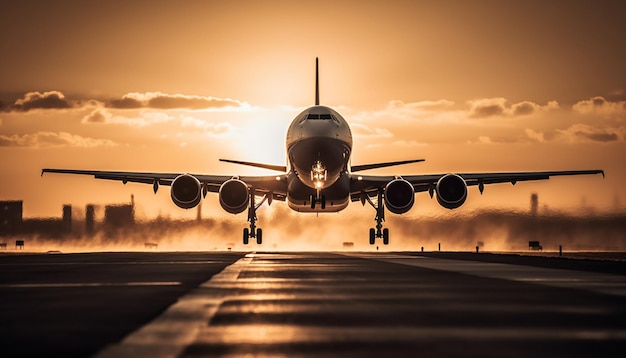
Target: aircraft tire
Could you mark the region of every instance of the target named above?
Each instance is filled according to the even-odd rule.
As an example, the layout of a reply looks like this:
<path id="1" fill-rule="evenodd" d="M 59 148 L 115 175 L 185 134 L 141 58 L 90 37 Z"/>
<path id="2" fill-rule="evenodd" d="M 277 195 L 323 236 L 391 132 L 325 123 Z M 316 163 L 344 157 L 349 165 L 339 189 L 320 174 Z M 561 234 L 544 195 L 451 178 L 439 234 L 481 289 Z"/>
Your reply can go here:
<path id="1" fill-rule="evenodd" d="M 383 243 L 384 245 L 388 245 L 389 243 L 389 230 L 388 228 L 384 228 L 383 231 Z"/>
<path id="2" fill-rule="evenodd" d="M 256 232 L 256 241 L 258 245 L 262 244 L 262 229 L 260 228 L 258 228 Z"/>
<path id="3" fill-rule="evenodd" d="M 369 241 L 370 245 L 374 245 L 375 243 L 375 230 L 374 228 L 370 228 L 369 233 Z"/>
<path id="4" fill-rule="evenodd" d="M 243 244 L 246 245 L 249 243 L 249 230 L 248 228 L 244 228 L 243 231 Z"/>

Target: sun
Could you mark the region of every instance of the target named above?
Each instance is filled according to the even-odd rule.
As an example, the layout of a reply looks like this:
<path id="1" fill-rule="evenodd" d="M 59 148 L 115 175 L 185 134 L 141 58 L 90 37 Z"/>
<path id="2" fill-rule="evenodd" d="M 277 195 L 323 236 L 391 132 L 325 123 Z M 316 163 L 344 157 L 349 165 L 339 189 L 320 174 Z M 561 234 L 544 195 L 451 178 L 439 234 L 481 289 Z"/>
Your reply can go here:
<path id="1" fill-rule="evenodd" d="M 242 125 L 237 127 L 237 134 L 235 139 L 232 144 L 233 153 L 239 156 L 238 160 L 252 161 L 269 164 L 274 164 L 278 165 L 285 164 L 286 158 L 285 138 L 290 121 L 293 119 L 294 115 L 285 111 L 278 110 L 274 111 L 267 110 L 258 112 L 251 115 Z"/>

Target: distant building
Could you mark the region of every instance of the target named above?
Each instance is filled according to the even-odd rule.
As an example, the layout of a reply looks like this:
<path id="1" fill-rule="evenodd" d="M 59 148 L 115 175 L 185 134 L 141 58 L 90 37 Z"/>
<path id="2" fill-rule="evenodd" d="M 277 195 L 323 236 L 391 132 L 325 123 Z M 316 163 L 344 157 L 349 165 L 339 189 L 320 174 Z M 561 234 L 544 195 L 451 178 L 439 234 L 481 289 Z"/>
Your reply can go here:
<path id="1" fill-rule="evenodd" d="M 71 233 L 72 231 L 72 209 L 71 205 L 64 205 L 63 208 L 63 214 L 62 218 L 63 226 L 63 231 L 67 233 Z"/>
<path id="2" fill-rule="evenodd" d="M 105 207 L 105 215 L 104 222 L 105 226 L 112 228 L 116 228 L 129 227 L 134 225 L 134 207 L 131 203 L 130 205 L 109 205 Z"/>
<path id="3" fill-rule="evenodd" d="M 85 228 L 87 233 L 89 234 L 93 234 L 95 225 L 95 207 L 92 203 L 86 206 Z"/>
<path id="4" fill-rule="evenodd" d="M 532 193 L 531 196 L 531 214 L 532 216 L 536 216 L 537 215 L 538 207 L 538 194 L 536 193 Z"/>
<path id="5" fill-rule="evenodd" d="M 22 221 L 23 209 L 23 201 L 0 201 L 0 235 L 10 235 L 18 233 L 22 230 L 23 220 Z"/>

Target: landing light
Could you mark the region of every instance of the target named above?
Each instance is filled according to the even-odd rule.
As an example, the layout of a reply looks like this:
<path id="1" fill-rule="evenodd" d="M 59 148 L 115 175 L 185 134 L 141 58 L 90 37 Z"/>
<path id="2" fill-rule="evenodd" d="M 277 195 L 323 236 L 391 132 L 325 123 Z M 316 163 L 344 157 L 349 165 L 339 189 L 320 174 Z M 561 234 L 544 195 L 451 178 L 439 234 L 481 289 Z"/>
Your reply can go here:
<path id="1" fill-rule="evenodd" d="M 326 181 L 327 177 L 327 170 L 319 160 L 312 165 L 310 176 L 316 188 L 322 188 L 325 181 Z"/>

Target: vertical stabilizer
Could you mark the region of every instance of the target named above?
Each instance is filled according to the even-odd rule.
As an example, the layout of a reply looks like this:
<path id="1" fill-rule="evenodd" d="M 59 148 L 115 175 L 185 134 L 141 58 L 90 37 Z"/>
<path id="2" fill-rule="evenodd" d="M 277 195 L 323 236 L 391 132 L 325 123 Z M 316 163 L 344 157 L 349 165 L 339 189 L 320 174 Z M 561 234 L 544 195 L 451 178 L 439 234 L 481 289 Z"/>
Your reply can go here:
<path id="1" fill-rule="evenodd" d="M 315 105 L 319 105 L 319 80 L 318 63 L 318 59 L 316 56 L 316 71 L 315 90 Z"/>

